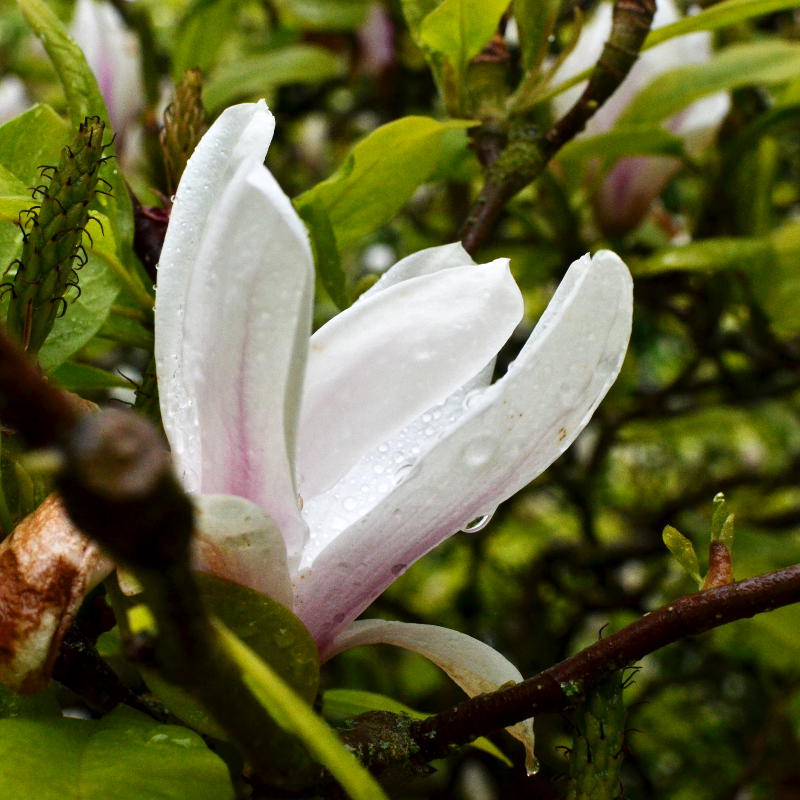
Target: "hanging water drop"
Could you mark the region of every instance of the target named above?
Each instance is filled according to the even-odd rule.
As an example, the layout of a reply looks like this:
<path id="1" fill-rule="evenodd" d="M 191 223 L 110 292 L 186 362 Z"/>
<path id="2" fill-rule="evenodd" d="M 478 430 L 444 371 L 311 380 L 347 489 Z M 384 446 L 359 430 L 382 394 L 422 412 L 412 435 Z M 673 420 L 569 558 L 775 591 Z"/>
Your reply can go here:
<path id="1" fill-rule="evenodd" d="M 463 408 L 466 409 L 470 408 L 474 403 L 483 393 L 483 389 L 473 389 L 466 394 L 463 400 Z"/>
<path id="2" fill-rule="evenodd" d="M 409 477 L 410 474 L 413 469 L 413 464 L 407 463 L 399 467 L 394 474 L 394 485 L 397 486 Z"/>
<path id="3" fill-rule="evenodd" d="M 475 533 L 484 529 L 489 523 L 493 517 L 494 511 L 492 511 L 473 520 L 461 529 L 460 532 L 467 533 Z"/>

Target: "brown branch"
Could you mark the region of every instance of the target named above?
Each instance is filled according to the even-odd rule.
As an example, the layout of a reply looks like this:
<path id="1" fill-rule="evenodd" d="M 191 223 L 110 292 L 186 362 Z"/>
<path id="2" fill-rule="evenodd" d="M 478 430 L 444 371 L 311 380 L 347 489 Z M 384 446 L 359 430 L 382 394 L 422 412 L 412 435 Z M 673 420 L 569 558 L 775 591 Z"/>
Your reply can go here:
<path id="1" fill-rule="evenodd" d="M 537 714 L 562 711 L 574 702 L 575 696 L 607 674 L 681 639 L 700 634 L 717 627 L 800 601 L 800 564 L 731 584 L 685 596 L 651 613 L 556 665 L 514 686 L 467 700 L 453 709 L 410 724 L 409 734 L 419 748 L 419 758 L 425 761 L 443 757 L 455 747 Z"/>
<path id="2" fill-rule="evenodd" d="M 649 31 L 656 8 L 655 0 L 616 0 L 610 36 L 583 92 L 572 108 L 541 137 L 530 126 L 523 124 L 512 125 L 509 144 L 487 169 L 485 184 L 474 204 L 461 232 L 462 245 L 472 254 L 479 248 L 499 219 L 507 202 L 520 190 L 538 178 L 554 155 L 568 142 L 583 130 L 589 120 L 621 84 L 637 59 L 639 51 Z"/>
<path id="3" fill-rule="evenodd" d="M 66 393 L 57 390 L 48 383 L 39 369 L 11 339 L 4 330 L 0 328 L 0 422 L 21 434 L 31 447 L 41 447 L 59 444 L 76 423 L 79 416 L 78 408 Z"/>

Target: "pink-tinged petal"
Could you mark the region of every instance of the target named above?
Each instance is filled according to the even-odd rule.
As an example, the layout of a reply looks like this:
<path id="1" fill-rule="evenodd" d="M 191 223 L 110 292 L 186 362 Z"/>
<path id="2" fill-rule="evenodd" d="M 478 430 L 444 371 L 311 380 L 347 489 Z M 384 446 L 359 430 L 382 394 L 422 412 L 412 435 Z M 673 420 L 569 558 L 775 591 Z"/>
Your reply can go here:
<path id="1" fill-rule="evenodd" d="M 620 159 L 604 177 L 592 198 L 596 219 L 602 230 L 608 235 L 619 235 L 636 227 L 649 212 L 652 202 L 663 190 L 682 165 L 679 159 L 667 156 L 633 156 Z"/>
<path id="2" fill-rule="evenodd" d="M 162 417 L 176 466 L 188 490 L 200 491 L 201 457 L 201 438 L 194 402 L 194 387 L 181 360 L 186 332 L 184 314 L 192 281 L 197 279 L 195 267 L 200 251 L 203 236 L 221 194 L 244 160 L 264 160 L 274 129 L 274 119 L 264 103 L 238 105 L 226 110 L 203 137 L 190 159 L 176 193 L 160 259 L 155 314 L 155 354 L 157 362 Z"/>
<path id="3" fill-rule="evenodd" d="M 627 268 L 615 254 L 603 250 L 591 259 L 587 256 L 573 263 L 535 330 L 504 378 L 466 399 L 467 409 L 450 430 L 417 462 L 379 504 L 339 534 L 295 581 L 295 608 L 325 653 L 333 636 L 348 624 L 390 583 L 413 562 L 470 521 L 489 512 L 541 473 L 569 446 L 588 421 L 620 370 L 629 338 L 632 312 L 632 282 Z"/>
<path id="4" fill-rule="evenodd" d="M 281 528 L 290 560 L 298 556 L 307 532 L 298 510 L 294 476 L 295 439 L 311 311 L 313 276 L 312 258 L 305 230 L 289 200 L 261 163 L 274 123 L 264 103 L 229 108 L 202 140 L 181 180 L 159 267 L 156 313 L 156 354 L 164 425 L 187 488 L 195 492 L 238 495 L 259 504 Z"/>
<path id="5" fill-rule="evenodd" d="M 460 242 L 456 242 L 445 245 L 428 248 L 412 254 L 402 259 L 385 272 L 376 283 L 365 292 L 360 298 L 363 299 L 406 280 L 424 275 L 433 274 L 444 269 L 456 267 L 474 265 L 474 261 L 464 249 Z"/>
<path id="6" fill-rule="evenodd" d="M 145 97 L 141 71 L 141 55 L 139 41 L 135 34 L 127 28 L 120 13 L 111 3 L 94 0 L 78 0 L 73 21 L 70 29 L 72 36 L 83 51 L 89 65 L 94 73 L 107 106 L 112 127 L 118 135 L 125 135 L 128 127 L 144 108 Z"/>
<path id="7" fill-rule="evenodd" d="M 20 522 L 11 535 L 0 544 L 0 683 L 22 693 L 38 691 L 47 685 L 63 635 L 69 628 L 86 594 L 112 571 L 113 564 L 92 541 L 83 536 L 70 522 L 58 496 L 52 494 L 34 512 Z"/>
<path id="8" fill-rule="evenodd" d="M 357 646 L 382 643 L 394 645 L 420 653 L 442 669 L 470 697 L 493 691 L 510 681 L 519 682 L 524 679 L 519 671 L 500 653 L 481 641 L 462 633 L 439 626 L 370 619 L 356 621 L 336 637 L 325 657 L 329 658 L 343 651 Z M 507 729 L 510 734 L 522 742 L 526 750 L 526 766 L 530 774 L 535 771 L 533 720 L 529 719 Z"/>
<path id="9" fill-rule="evenodd" d="M 484 265 L 451 268 L 405 280 L 364 298 L 326 324 L 311 339 L 298 446 L 298 467 L 301 493 L 305 499 L 318 495 L 338 481 L 365 453 L 466 382 L 491 359 L 508 338 L 522 316 L 522 298 L 508 268 L 507 258 Z"/>
<path id="10" fill-rule="evenodd" d="M 193 497 L 196 515 L 193 565 L 195 569 L 240 584 L 270 597 L 288 608 L 292 608 L 292 594 L 285 547 L 281 531 L 272 519 L 259 507 L 244 498 L 228 495 L 200 495 Z"/>

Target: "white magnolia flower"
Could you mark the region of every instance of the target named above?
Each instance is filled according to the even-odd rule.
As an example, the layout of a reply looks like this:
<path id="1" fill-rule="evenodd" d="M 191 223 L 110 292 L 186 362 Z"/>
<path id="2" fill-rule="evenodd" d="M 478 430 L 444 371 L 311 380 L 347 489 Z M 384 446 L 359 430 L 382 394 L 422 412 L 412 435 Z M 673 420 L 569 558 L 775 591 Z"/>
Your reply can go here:
<path id="1" fill-rule="evenodd" d="M 314 636 L 323 659 L 351 646 L 386 641 L 421 652 L 448 671 L 468 693 L 475 694 L 522 677 L 499 653 L 468 636 L 433 626 L 355 619 L 408 566 L 472 520 L 485 515 L 543 471 L 577 436 L 618 374 L 629 338 L 632 302 L 630 274 L 617 256 L 607 251 L 574 262 L 519 357 L 502 379 L 490 385 L 494 356 L 522 317 L 522 299 L 504 258 L 477 266 L 458 243 L 430 249 L 401 260 L 355 304 L 311 336 L 313 262 L 306 232 L 290 201 L 262 164 L 275 126 L 264 102 L 227 108 L 200 142 L 179 184 L 159 266 L 156 311 L 156 354 L 163 421 L 177 467 L 188 490 L 199 495 L 198 567 L 264 592 L 293 609 Z M 529 726 L 516 733 L 531 744 Z"/>
<path id="2" fill-rule="evenodd" d="M 680 167 L 680 160 L 667 156 L 633 156 L 620 159 L 599 184 L 593 199 L 599 223 L 603 229 L 612 232 L 623 232 L 637 226 L 649 209 L 651 203 L 661 192 Z M 610 130 L 640 91 L 661 75 L 673 69 L 708 62 L 712 54 L 712 38 L 710 32 L 697 32 L 673 38 L 642 53 L 619 88 L 589 121 L 583 136 L 597 135 Z M 687 153 L 695 157 L 711 146 L 721 123 L 729 110 L 730 100 L 727 93 L 718 93 L 700 99 L 669 119 L 665 126 L 683 139 Z M 584 25 L 577 44 L 555 74 L 553 83 L 557 84 L 591 67 L 597 62 L 611 30 L 613 3 L 603 1 Z M 673 0 L 658 0 L 652 28 L 660 28 L 677 21 L 681 16 Z M 554 101 L 554 113 L 559 117 L 568 111 L 585 87 L 584 82 L 557 96 Z"/>
<path id="3" fill-rule="evenodd" d="M 83 51 L 89 65 L 94 73 L 106 104 L 113 129 L 120 137 L 125 137 L 143 109 L 144 97 L 141 70 L 141 55 L 138 39 L 125 25 L 121 15 L 112 5 L 104 0 L 78 0 L 70 30 L 72 36 Z"/>

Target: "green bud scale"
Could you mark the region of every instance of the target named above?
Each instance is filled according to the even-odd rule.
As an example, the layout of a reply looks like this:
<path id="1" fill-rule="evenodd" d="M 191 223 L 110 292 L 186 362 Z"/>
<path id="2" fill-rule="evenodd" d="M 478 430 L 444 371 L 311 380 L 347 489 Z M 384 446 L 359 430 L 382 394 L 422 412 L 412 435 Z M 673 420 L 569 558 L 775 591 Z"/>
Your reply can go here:
<path id="1" fill-rule="evenodd" d="M 86 264 L 87 256 L 83 243 L 84 235 L 92 242 L 86 226 L 92 220 L 102 229 L 101 223 L 90 214 L 89 207 L 96 194 L 103 191 L 97 184 L 110 185 L 98 175 L 102 164 L 113 156 L 103 154 L 111 143 L 103 144 L 104 124 L 98 117 L 88 117 L 80 126 L 74 141 L 63 149 L 58 166 L 41 166 L 42 183 L 32 189 L 33 197 L 39 204 L 21 212 L 18 223 L 22 233 L 22 254 L 8 268 L 16 267 L 14 277 L 3 285 L 11 294 L 7 317 L 7 329 L 27 351 L 34 354 L 39 350 L 50 332 L 57 317 L 63 315 L 67 308 L 66 292 L 72 287 L 79 297 L 78 270 Z"/>

